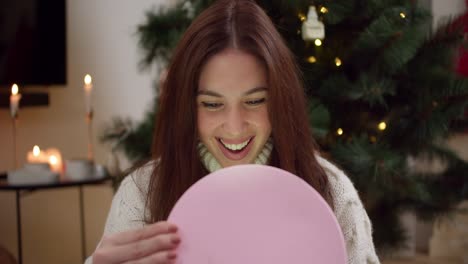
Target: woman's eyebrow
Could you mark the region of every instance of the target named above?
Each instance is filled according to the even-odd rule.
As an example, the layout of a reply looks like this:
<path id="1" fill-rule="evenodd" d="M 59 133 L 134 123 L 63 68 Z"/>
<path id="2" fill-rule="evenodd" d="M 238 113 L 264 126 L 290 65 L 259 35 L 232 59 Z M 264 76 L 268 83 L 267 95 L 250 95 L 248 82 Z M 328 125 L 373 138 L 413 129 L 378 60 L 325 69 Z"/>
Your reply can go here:
<path id="1" fill-rule="evenodd" d="M 258 92 L 265 91 L 269 90 L 265 87 L 256 87 L 252 89 L 251 89 L 248 91 L 244 93 L 244 95 L 248 95 Z"/>
<path id="2" fill-rule="evenodd" d="M 213 91 L 202 89 L 197 91 L 197 96 L 202 95 L 206 95 L 210 96 L 217 97 L 221 98 L 223 96 L 221 95 L 220 94 Z"/>
<path id="3" fill-rule="evenodd" d="M 197 91 L 197 96 L 201 95 L 205 95 L 209 96 L 218 97 L 220 98 L 223 97 L 222 95 L 216 92 L 210 90 L 204 89 L 199 89 L 201 90 Z M 269 90 L 265 87 L 256 87 L 254 88 L 253 88 L 244 93 L 244 95 L 249 95 L 258 92 L 265 91 Z"/>

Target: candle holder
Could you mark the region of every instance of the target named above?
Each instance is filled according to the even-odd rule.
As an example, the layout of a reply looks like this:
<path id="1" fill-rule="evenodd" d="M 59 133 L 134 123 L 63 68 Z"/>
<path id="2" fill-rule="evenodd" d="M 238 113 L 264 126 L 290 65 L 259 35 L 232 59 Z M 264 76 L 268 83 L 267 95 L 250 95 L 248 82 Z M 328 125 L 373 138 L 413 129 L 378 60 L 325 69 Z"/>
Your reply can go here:
<path id="1" fill-rule="evenodd" d="M 91 162 L 94 158 L 93 150 L 92 133 L 92 126 L 93 112 L 92 110 L 87 113 L 86 118 L 88 139 L 88 158 Z"/>
<path id="2" fill-rule="evenodd" d="M 18 160 L 18 156 L 17 137 L 17 133 L 18 119 L 18 115 L 19 114 L 15 113 L 11 115 L 12 119 L 12 127 L 13 145 L 13 153 L 14 165 L 15 169 L 19 168 Z"/>

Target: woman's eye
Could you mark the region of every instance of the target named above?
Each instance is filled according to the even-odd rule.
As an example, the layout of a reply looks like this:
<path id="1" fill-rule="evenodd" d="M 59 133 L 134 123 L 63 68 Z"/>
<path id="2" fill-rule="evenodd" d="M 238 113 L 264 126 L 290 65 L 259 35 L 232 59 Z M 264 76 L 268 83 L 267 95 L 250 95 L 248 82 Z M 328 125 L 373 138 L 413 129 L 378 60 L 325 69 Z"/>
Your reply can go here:
<path id="1" fill-rule="evenodd" d="M 222 107 L 223 104 L 221 103 L 217 103 L 205 102 L 201 102 L 202 106 L 209 109 L 217 109 L 221 107 Z"/>
<path id="2" fill-rule="evenodd" d="M 246 101 L 246 105 L 247 104 L 251 106 L 253 106 L 261 104 L 265 102 L 266 100 L 266 98 L 263 98 L 259 99 Z"/>

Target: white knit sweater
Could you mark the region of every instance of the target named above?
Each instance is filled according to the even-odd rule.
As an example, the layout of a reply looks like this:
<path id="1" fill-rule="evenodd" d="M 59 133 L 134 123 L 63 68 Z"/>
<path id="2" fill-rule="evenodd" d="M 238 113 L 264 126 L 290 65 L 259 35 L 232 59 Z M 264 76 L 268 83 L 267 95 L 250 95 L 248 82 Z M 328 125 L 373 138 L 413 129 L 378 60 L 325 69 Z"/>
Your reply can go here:
<path id="1" fill-rule="evenodd" d="M 317 157 L 319 163 L 323 168 L 328 176 L 329 182 L 334 203 L 334 212 L 341 227 L 345 238 L 349 264 L 371 264 L 380 263 L 375 251 L 372 239 L 371 223 L 359 197 L 357 192 L 349 178 L 339 169 L 328 161 L 320 157 Z M 144 209 L 145 204 L 146 194 L 152 170 L 152 165 L 147 165 L 132 174 L 124 179 L 121 184 L 113 199 L 105 227 L 104 235 L 142 227 L 145 225 L 145 218 L 148 211 Z M 86 260 L 85 264 L 92 264 L 91 257 Z"/>

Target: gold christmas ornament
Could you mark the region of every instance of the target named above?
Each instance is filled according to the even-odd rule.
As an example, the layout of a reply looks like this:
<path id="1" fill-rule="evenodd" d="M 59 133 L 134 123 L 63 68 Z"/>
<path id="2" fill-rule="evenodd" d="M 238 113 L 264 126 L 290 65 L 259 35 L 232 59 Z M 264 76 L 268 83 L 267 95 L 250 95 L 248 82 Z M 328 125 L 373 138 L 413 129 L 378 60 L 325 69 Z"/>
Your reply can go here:
<path id="1" fill-rule="evenodd" d="M 318 39 L 324 39 L 325 37 L 325 27 L 323 23 L 324 22 L 319 21 L 318 18 L 317 12 L 315 6 L 310 6 L 308 11 L 307 18 L 300 21 L 303 21 L 302 28 L 302 38 L 306 41 L 312 41 Z"/>

